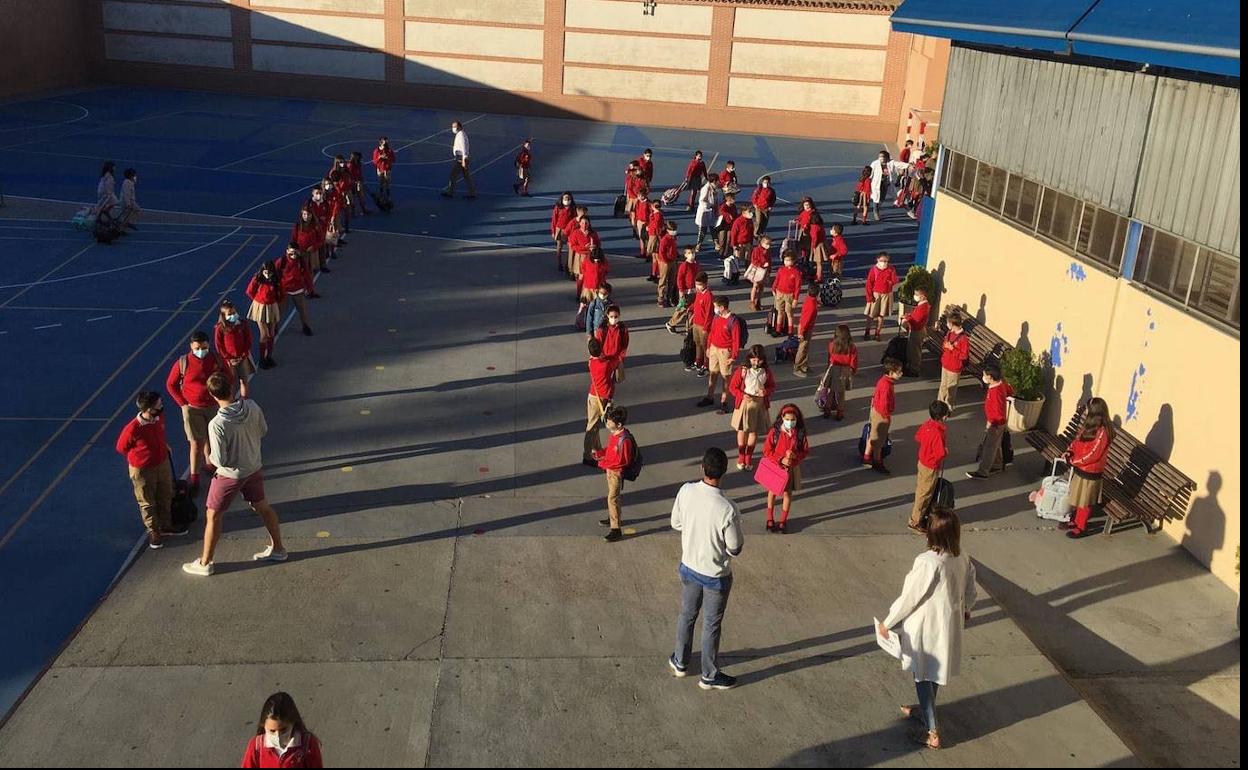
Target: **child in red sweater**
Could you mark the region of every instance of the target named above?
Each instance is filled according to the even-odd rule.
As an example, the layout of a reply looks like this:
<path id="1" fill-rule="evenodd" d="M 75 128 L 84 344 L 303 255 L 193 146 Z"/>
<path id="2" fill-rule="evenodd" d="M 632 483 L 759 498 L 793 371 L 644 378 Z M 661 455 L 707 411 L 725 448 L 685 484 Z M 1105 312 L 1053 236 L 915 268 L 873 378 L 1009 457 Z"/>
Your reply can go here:
<path id="1" fill-rule="evenodd" d="M 762 176 L 751 197 L 754 214 L 754 233 L 756 238 L 766 230 L 772 210 L 776 201 L 776 195 L 775 190 L 772 186 L 770 176 Z"/>
<path id="2" fill-rule="evenodd" d="M 1013 392 L 1011 386 L 1002 379 L 1000 367 L 990 365 L 984 367 L 982 380 L 988 389 L 984 404 L 986 426 L 980 446 L 980 464 L 976 471 L 966 473 L 967 478 L 976 479 L 985 479 L 1004 468 L 1004 464 L 1001 449 L 1006 429 L 1008 403 L 1012 400 Z"/>
<path id="3" fill-rule="evenodd" d="M 837 421 L 844 420 L 844 412 L 846 393 L 852 386 L 852 377 L 857 373 L 859 361 L 857 347 L 853 344 L 851 330 L 846 324 L 839 324 L 835 330 L 828 347 L 829 366 L 825 376 L 824 386 L 829 388 L 832 396 L 828 410 L 824 412 L 824 417 L 834 416 Z"/>
<path id="4" fill-rule="evenodd" d="M 284 692 L 279 692 L 270 696 L 263 705 L 255 736 L 249 741 L 240 765 L 244 768 L 320 768 L 324 766 L 319 739 L 307 729 L 291 696 Z"/>
<path id="5" fill-rule="evenodd" d="M 587 421 L 583 447 L 583 463 L 590 467 L 598 468 L 598 457 L 603 448 L 601 443 L 600 430 L 602 421 L 608 405 L 614 397 L 616 378 L 615 371 L 618 365 L 618 358 L 604 356 L 603 351 L 603 344 L 598 338 L 590 338 L 587 344 L 589 356 L 588 366 L 590 378 L 590 382 L 587 400 Z"/>
<path id="6" fill-rule="evenodd" d="M 906 375 L 911 376 L 919 376 L 921 369 L 923 344 L 926 336 L 929 323 L 931 310 L 926 290 L 920 287 L 914 290 L 915 306 L 903 319 L 902 326 L 908 332 L 907 343 L 907 368 Z"/>
<path id="7" fill-rule="evenodd" d="M 892 416 L 895 411 L 895 400 L 894 383 L 903 376 L 901 362 L 891 357 L 882 361 L 883 374 L 877 383 L 873 396 L 870 413 L 870 431 L 863 462 L 877 472 L 887 475 L 892 472 L 883 464 L 883 451 L 888 442 Z"/>
<path id="8" fill-rule="evenodd" d="M 923 527 L 924 519 L 930 508 L 940 470 L 947 455 L 945 423 L 950 413 L 948 405 L 938 399 L 929 404 L 929 419 L 916 432 L 915 437 L 918 448 L 917 470 L 915 498 L 908 526 L 914 532 L 921 533 L 925 531 Z"/>
<path id="9" fill-rule="evenodd" d="M 603 344 L 603 355 L 609 358 L 616 358 L 618 363 L 615 372 L 615 383 L 622 383 L 625 378 L 624 361 L 627 355 L 630 341 L 628 327 L 621 321 L 621 308 L 617 305 L 611 304 L 606 307 L 606 322 L 593 331 L 593 336 Z"/>
<path id="10" fill-rule="evenodd" d="M 214 348 L 224 360 L 238 384 L 240 398 L 248 398 L 248 379 L 257 371 L 251 356 L 252 339 L 249 327 L 244 323 L 232 300 L 226 299 L 221 302 L 218 321 L 214 328 Z"/>
<path id="11" fill-rule="evenodd" d="M 665 232 L 659 241 L 655 262 L 658 270 L 657 279 L 657 303 L 659 307 L 666 308 L 671 307 L 671 297 L 672 279 L 678 257 L 678 250 L 676 241 L 677 225 L 675 221 L 668 221 L 665 226 Z"/>
<path id="12" fill-rule="evenodd" d="M 1089 402 L 1079 431 L 1071 445 L 1063 455 L 1063 459 L 1072 466 L 1072 474 L 1068 502 L 1075 510 L 1073 519 L 1069 524 L 1061 525 L 1067 528 L 1067 537 L 1076 539 L 1085 535 L 1093 506 L 1099 503 L 1103 476 L 1107 464 L 1109 447 L 1113 436 L 1107 403 L 1102 398 L 1092 398 Z"/>
<path id="13" fill-rule="evenodd" d="M 126 457 L 134 493 L 148 537 L 149 549 L 160 549 L 164 535 L 186 535 L 186 529 L 174 530 L 171 517 L 171 505 L 174 484 L 169 450 L 165 430 L 165 420 L 160 395 L 152 391 L 142 391 L 135 402 L 139 410 L 134 420 L 126 424 L 117 440 L 116 451 Z"/>
<path id="14" fill-rule="evenodd" d="M 893 291 L 900 281 L 897 272 L 890 264 L 890 258 L 887 252 L 880 252 L 877 256 L 877 262 L 868 270 L 865 287 L 866 307 L 864 312 L 868 320 L 864 332 L 864 339 L 870 339 L 874 328 L 874 337 L 878 341 L 881 336 L 884 319 L 892 313 Z"/>
<path id="15" fill-rule="evenodd" d="M 566 229 L 576 216 L 576 206 L 571 191 L 565 191 L 553 207 L 550 226 L 551 236 L 555 243 L 557 270 L 562 273 L 568 272 L 568 268 L 565 264 L 563 253 L 567 238 Z"/>
<path id="16" fill-rule="evenodd" d="M 860 177 L 855 186 L 852 201 L 853 216 L 851 218 L 851 224 L 858 224 L 858 218 L 860 214 L 863 226 L 868 224 L 868 207 L 871 196 L 871 187 L 872 171 L 870 166 L 864 166 L 860 173 Z"/>
<path id="17" fill-rule="evenodd" d="M 612 406 L 607 409 L 605 423 L 610 435 L 606 448 L 595 453 L 598 467 L 605 472 L 607 483 L 607 500 L 608 518 L 605 523 L 610 527 L 604 538 L 608 542 L 615 542 L 623 538 L 621 526 L 622 511 L 620 502 L 624 480 L 623 471 L 631 465 L 637 451 L 635 441 L 625 427 L 628 417 L 627 410 L 622 406 Z"/>
<path id="18" fill-rule="evenodd" d="M 846 242 L 842 235 L 843 227 L 840 223 L 835 223 L 830 227 L 831 235 L 831 242 L 830 265 L 833 276 L 840 278 L 843 274 L 843 266 L 845 257 L 848 255 L 849 250 Z"/>
<path id="19" fill-rule="evenodd" d="M 810 374 L 808 364 L 810 343 L 812 339 L 820 301 L 820 287 L 813 282 L 808 288 L 802 307 L 797 329 L 798 346 L 794 359 L 794 375 L 800 377 L 806 377 Z"/>
<path id="20" fill-rule="evenodd" d="M 646 242 L 645 251 L 651 262 L 651 282 L 657 283 L 659 274 L 658 253 L 659 242 L 665 229 L 665 221 L 660 200 L 650 202 L 646 232 Z"/>
<path id="21" fill-rule="evenodd" d="M 281 277 L 274 261 L 266 261 L 259 272 L 252 278 L 246 289 L 246 294 L 252 301 L 249 309 L 248 318 L 256 323 L 259 334 L 260 361 L 259 366 L 266 369 L 275 365 L 272 355 L 277 329 L 281 316 L 281 307 L 284 297 L 281 287 Z"/>
<path id="22" fill-rule="evenodd" d="M 705 272 L 698 272 L 695 281 L 695 290 L 689 311 L 689 319 L 690 329 L 694 340 L 696 353 L 694 366 L 685 368 L 700 376 L 707 376 L 709 372 L 708 363 L 708 345 L 710 329 L 715 316 L 715 298 L 709 287 L 709 278 Z"/>
<path id="23" fill-rule="evenodd" d="M 638 195 L 634 209 L 634 215 L 635 221 L 634 228 L 638 243 L 638 259 L 644 259 L 648 257 L 646 247 L 646 239 L 651 211 L 651 202 L 648 197 L 648 193 L 643 193 Z"/>
<path id="24" fill-rule="evenodd" d="M 708 174 L 707 166 L 703 160 L 703 154 L 701 150 L 696 150 L 686 169 L 684 184 L 689 193 L 686 212 L 694 211 L 697 198 Z"/>
<path id="25" fill-rule="evenodd" d="M 771 267 L 770 254 L 771 238 L 763 234 L 759 239 L 758 245 L 753 248 L 750 254 L 747 278 L 751 281 L 750 308 L 755 311 L 761 311 L 761 294 L 764 284 L 769 276 Z"/>
<path id="26" fill-rule="evenodd" d="M 311 281 L 306 263 L 295 244 L 291 243 L 288 247 L 285 255 L 277 266 L 280 273 L 280 285 L 283 298 L 282 315 L 286 313 L 285 301 L 289 300 L 295 305 L 305 336 L 312 336 L 312 330 L 309 324 L 305 294 Z"/>
<path id="27" fill-rule="evenodd" d="M 684 251 L 684 259 L 676 269 L 676 286 L 679 299 L 675 310 L 665 325 L 666 330 L 672 334 L 680 334 L 676 328 L 677 324 L 688 319 L 692 304 L 695 298 L 695 286 L 700 267 L 697 261 L 695 246 L 685 246 Z"/>
<path id="28" fill-rule="evenodd" d="M 950 310 L 947 317 L 948 331 L 942 343 L 941 376 L 937 398 L 948 404 L 952 410 L 955 406 L 956 393 L 962 369 L 969 356 L 969 339 L 963 328 L 964 320 L 961 311 L 955 308 Z"/>
<path id="29" fill-rule="evenodd" d="M 515 159 L 518 181 L 513 184 L 513 192 L 526 197 L 530 197 L 528 190 L 531 179 L 530 169 L 532 160 L 531 145 L 531 139 L 526 138 L 523 143 Z"/>
<path id="30" fill-rule="evenodd" d="M 372 159 L 378 177 L 378 195 L 382 201 L 391 201 L 391 173 L 395 160 L 395 154 L 388 141 L 387 137 L 383 136 L 379 138 L 378 146 L 374 149 Z"/>
<path id="31" fill-rule="evenodd" d="M 774 520 L 775 494 L 768 490 L 766 530 L 785 535 L 792 502 L 792 493 L 800 489 L 801 478 L 800 465 L 809 453 L 810 447 L 802 413 L 796 405 L 791 403 L 783 406 L 777 419 L 765 439 L 763 453 L 765 458 L 770 459 L 789 471 L 788 484 L 783 492 L 781 518 L 777 524 Z"/>
<path id="32" fill-rule="evenodd" d="M 718 218 L 715 232 L 716 246 L 719 258 L 724 260 L 731 254 L 730 233 L 733 224 L 740 215 L 735 200 L 735 195 L 726 193 L 718 211 Z"/>
<path id="33" fill-rule="evenodd" d="M 778 271 L 772 286 L 774 301 L 774 306 L 777 312 L 777 332 L 788 335 L 794 328 L 794 322 L 793 317 L 796 304 L 804 279 L 803 275 L 796 266 L 796 255 L 791 251 L 787 251 L 782 255 L 783 265 Z"/>

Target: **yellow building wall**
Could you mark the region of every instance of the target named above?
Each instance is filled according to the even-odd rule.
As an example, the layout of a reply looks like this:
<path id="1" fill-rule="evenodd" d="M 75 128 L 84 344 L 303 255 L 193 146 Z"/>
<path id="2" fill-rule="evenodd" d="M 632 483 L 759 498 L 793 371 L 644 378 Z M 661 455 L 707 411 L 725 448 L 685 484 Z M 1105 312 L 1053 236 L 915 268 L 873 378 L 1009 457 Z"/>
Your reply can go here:
<path id="1" fill-rule="evenodd" d="M 941 305 L 962 304 L 1013 345 L 1026 341 L 1036 353 L 1048 351 L 1053 356 L 1055 381 L 1044 412 L 1044 426 L 1053 431 L 1063 426 L 1086 395 L 1103 397 L 1126 431 L 1144 441 L 1197 483 L 1197 492 L 1187 518 L 1166 525 L 1164 532 L 1186 548 L 1224 582 L 1238 590 L 1234 551 L 1239 543 L 1240 385 L 1237 373 L 1240 340 L 1095 267 L 947 195 L 940 195 L 927 266 L 942 275 Z M 1220 365 L 1221 374 L 1204 374 L 1209 364 Z"/>

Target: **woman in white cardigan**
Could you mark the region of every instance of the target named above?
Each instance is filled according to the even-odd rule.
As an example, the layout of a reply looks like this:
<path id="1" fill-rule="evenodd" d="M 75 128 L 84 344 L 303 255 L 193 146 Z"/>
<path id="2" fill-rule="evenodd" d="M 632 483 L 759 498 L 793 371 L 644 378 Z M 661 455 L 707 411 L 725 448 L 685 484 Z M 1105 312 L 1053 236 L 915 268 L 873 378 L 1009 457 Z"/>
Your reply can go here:
<path id="1" fill-rule="evenodd" d="M 904 716 L 920 718 L 926 728 L 914 736 L 920 743 L 934 749 L 941 747 L 935 712 L 935 702 L 938 686 L 947 684 L 949 677 L 959 674 L 963 626 L 968 621 L 976 596 L 974 563 L 960 550 L 960 523 L 952 509 L 932 509 L 927 532 L 928 550 L 915 559 L 902 591 L 877 629 L 878 633 L 887 640 L 891 628 L 901 625 L 898 635 L 903 669 L 913 672 L 919 704 L 901 708 Z"/>

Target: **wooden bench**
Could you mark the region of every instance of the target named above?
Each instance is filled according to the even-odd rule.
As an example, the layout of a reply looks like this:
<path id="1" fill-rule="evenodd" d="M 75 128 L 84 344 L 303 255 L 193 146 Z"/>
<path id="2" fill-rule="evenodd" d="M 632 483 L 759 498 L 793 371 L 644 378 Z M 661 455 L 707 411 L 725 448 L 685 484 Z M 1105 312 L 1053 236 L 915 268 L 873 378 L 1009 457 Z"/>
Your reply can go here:
<path id="1" fill-rule="evenodd" d="M 962 373 L 979 379 L 982 375 L 984 366 L 991 361 L 999 365 L 1002 354 L 1013 346 L 986 326 L 964 312 L 963 330 L 968 336 L 969 355 L 963 367 Z M 926 346 L 938 357 L 943 354 L 943 341 L 949 331 L 946 311 L 938 320 L 933 330 L 925 339 Z"/>
<path id="2" fill-rule="evenodd" d="M 1110 445 L 1106 468 L 1103 479 L 1101 508 L 1106 515 L 1104 534 L 1111 534 L 1115 525 L 1134 520 L 1141 522 L 1149 533 L 1156 532 L 1165 521 L 1181 519 L 1185 516 L 1196 487 L 1195 482 L 1124 430 L 1115 429 Z M 1050 463 L 1064 453 L 1076 436 L 1082 421 L 1084 408 L 1082 404 L 1060 435 L 1056 436 L 1041 429 L 1030 431 L 1026 440 Z"/>

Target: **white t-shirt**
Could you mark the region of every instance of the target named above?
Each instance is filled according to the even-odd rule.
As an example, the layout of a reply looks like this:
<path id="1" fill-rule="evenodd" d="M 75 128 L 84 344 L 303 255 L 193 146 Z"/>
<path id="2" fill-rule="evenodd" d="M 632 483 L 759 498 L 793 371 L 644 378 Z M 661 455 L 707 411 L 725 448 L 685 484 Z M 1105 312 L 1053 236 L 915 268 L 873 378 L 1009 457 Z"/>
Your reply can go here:
<path id="1" fill-rule="evenodd" d="M 671 527 L 682 533 L 682 563 L 689 569 L 707 578 L 722 578 L 731 575 L 730 557 L 739 554 L 743 546 L 743 536 L 739 526 L 740 514 L 739 507 L 718 488 L 700 481 L 683 484 L 675 500 L 671 517 Z"/>
<path id="2" fill-rule="evenodd" d="M 453 155 L 457 157 L 469 158 L 469 140 L 465 130 L 461 129 L 455 135 L 453 146 Z"/>

